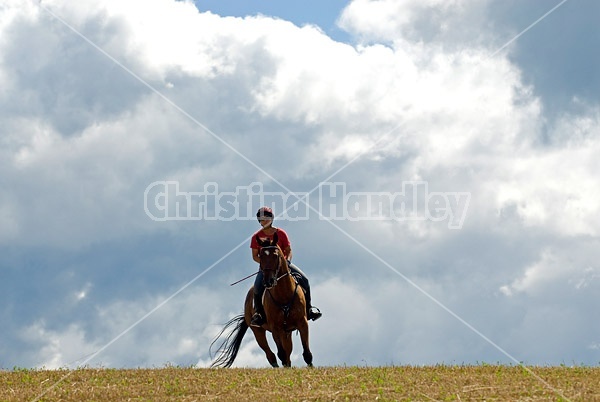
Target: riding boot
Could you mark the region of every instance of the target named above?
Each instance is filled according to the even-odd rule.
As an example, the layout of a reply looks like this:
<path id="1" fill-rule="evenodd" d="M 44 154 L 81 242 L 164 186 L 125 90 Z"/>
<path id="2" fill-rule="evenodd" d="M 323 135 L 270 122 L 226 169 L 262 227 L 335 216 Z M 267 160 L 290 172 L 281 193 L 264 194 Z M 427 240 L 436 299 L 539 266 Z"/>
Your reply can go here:
<path id="1" fill-rule="evenodd" d="M 266 317 L 263 306 L 262 301 L 262 295 L 255 292 L 254 295 L 254 302 L 255 312 L 252 318 L 251 322 L 251 326 L 259 327 L 266 323 Z"/>
<path id="2" fill-rule="evenodd" d="M 311 297 L 310 288 L 308 285 L 308 289 L 305 290 L 306 310 L 307 319 L 315 321 L 320 318 L 322 314 L 318 308 L 312 306 L 311 301 Z"/>
<path id="3" fill-rule="evenodd" d="M 304 289 L 306 304 L 306 311 L 307 319 L 311 320 L 315 320 L 319 319 L 322 315 L 319 309 L 311 305 L 311 295 L 310 284 L 308 279 L 306 275 L 295 265 L 288 261 L 288 265 L 291 271 L 297 279 L 300 286 Z"/>
<path id="4" fill-rule="evenodd" d="M 266 319 L 265 310 L 262 304 L 262 294 L 258 293 L 254 293 L 254 314 L 252 317 L 252 321 L 250 321 L 250 325 L 254 327 L 259 327 L 268 321 Z"/>
<path id="5" fill-rule="evenodd" d="M 262 271 L 259 271 L 255 279 L 254 288 L 254 304 L 255 312 L 252 317 L 251 322 L 251 326 L 259 327 L 266 323 L 266 316 L 263 305 L 262 300 L 265 288 L 263 281 L 263 275 Z"/>

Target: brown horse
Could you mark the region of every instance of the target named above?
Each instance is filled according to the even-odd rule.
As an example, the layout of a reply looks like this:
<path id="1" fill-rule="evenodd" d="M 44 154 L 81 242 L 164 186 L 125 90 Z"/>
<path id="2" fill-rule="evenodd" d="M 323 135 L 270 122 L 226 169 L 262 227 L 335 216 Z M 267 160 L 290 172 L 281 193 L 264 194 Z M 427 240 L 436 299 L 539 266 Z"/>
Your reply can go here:
<path id="1" fill-rule="evenodd" d="M 234 362 L 248 327 L 252 330 L 258 344 L 265 353 L 268 361 L 274 367 L 278 367 L 277 359 L 267 343 L 266 331 L 270 331 L 277 347 L 277 355 L 284 367 L 291 367 L 292 342 L 291 335 L 294 330 L 299 331 L 303 348 L 303 358 L 307 365 L 311 368 L 313 357 L 309 347 L 309 329 L 306 314 L 306 303 L 303 289 L 298 284 L 291 274 L 286 260 L 281 249 L 277 244 L 277 234 L 271 242 L 257 239 L 261 247 L 260 254 L 260 268 L 266 288 L 263 298 L 263 304 L 266 316 L 266 323 L 260 327 L 249 326 L 254 313 L 253 298 L 254 287 L 250 288 L 245 299 L 244 314 L 235 317 L 229 321 L 211 344 L 211 349 L 215 342 L 229 329 L 225 339 L 217 350 L 219 355 L 210 367 L 230 367 Z"/>

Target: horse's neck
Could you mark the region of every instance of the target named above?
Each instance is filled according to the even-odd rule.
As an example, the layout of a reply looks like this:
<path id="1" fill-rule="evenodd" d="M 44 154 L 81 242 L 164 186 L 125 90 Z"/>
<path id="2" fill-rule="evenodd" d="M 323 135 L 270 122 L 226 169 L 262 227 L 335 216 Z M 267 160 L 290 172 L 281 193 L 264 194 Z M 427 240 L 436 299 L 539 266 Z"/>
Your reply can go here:
<path id="1" fill-rule="evenodd" d="M 289 267 L 287 267 L 287 276 L 284 271 L 280 274 L 280 278 L 277 283 L 277 285 L 272 290 L 273 295 L 279 295 L 283 297 L 291 295 L 295 292 L 296 282 L 292 276 Z M 283 260 L 281 263 L 288 265 Z"/>

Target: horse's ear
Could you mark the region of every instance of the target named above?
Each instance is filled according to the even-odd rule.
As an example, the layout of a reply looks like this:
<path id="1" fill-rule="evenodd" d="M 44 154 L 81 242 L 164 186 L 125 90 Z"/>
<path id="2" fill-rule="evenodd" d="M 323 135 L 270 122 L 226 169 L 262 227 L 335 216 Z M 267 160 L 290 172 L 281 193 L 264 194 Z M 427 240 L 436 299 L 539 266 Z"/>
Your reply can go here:
<path id="1" fill-rule="evenodd" d="M 258 237 L 260 236 L 256 235 L 255 238 L 259 246 L 264 247 L 268 245 L 268 241 L 263 241 Z"/>
<path id="2" fill-rule="evenodd" d="M 273 243 L 273 245 L 277 245 L 278 241 L 278 235 L 277 231 L 276 231 L 273 237 L 272 245 Z"/>

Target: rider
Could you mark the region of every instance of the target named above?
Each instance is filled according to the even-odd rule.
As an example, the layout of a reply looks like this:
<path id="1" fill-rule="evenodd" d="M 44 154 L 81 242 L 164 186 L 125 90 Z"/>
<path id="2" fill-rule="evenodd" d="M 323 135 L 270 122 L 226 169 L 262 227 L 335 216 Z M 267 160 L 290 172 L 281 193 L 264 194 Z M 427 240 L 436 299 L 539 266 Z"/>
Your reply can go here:
<path id="1" fill-rule="evenodd" d="M 260 247 L 256 239 L 257 235 L 262 240 L 272 240 L 276 232 L 278 239 L 277 244 L 280 246 L 287 261 L 291 272 L 300 276 L 298 281 L 300 285 L 305 291 L 307 318 L 315 321 L 323 315 L 318 308 L 312 307 L 309 281 L 305 274 L 297 267 L 291 263 L 292 255 L 291 244 L 286 232 L 283 229 L 272 226 L 274 216 L 271 208 L 267 207 L 261 207 L 256 214 L 258 220 L 262 228 L 253 235 L 250 244 L 254 261 L 260 263 Z M 263 274 L 260 269 L 254 282 L 254 297 L 255 313 L 252 318 L 251 323 L 252 326 L 261 326 L 266 322 L 262 299 L 265 288 L 263 281 Z"/>

